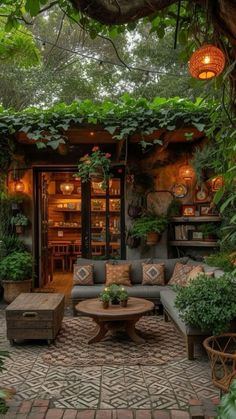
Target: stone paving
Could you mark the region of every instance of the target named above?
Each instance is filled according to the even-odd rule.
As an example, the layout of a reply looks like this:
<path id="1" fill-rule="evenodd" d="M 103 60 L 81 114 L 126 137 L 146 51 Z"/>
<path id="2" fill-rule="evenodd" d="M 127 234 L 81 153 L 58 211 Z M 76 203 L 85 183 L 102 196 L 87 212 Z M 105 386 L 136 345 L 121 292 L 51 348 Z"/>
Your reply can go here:
<path id="1" fill-rule="evenodd" d="M 185 412 L 188 408 L 190 399 L 210 400 L 218 396 L 219 392 L 211 383 L 209 362 L 206 356 L 199 356 L 195 361 L 190 361 L 183 357 L 171 360 L 161 365 L 119 365 L 69 366 L 45 364 L 41 354 L 48 349 L 46 342 L 23 343 L 17 344 L 11 348 L 6 338 L 5 316 L 4 307 L 0 311 L 0 334 L 3 338 L 0 343 L 1 348 L 9 350 L 11 357 L 5 361 L 6 370 L 1 374 L 1 385 L 7 387 L 13 387 L 16 392 L 12 402 L 18 407 L 24 401 L 49 400 L 52 410 L 60 409 L 65 418 L 76 417 L 86 419 L 94 418 L 95 410 L 107 412 L 104 416 L 96 416 L 96 418 L 121 419 L 132 418 L 135 411 L 137 418 L 171 419 L 175 417 L 169 415 L 174 411 Z M 84 416 L 73 416 L 73 410 L 84 412 Z M 122 410 L 131 412 L 122 417 L 119 412 Z M 45 416 L 48 418 L 61 418 L 56 412 L 54 416 Z M 29 417 L 40 419 L 40 416 L 33 416 L 30 410 Z M 15 417 L 26 417 L 21 413 L 17 412 Z M 138 416 L 139 409 L 146 415 Z M 162 408 L 163 416 L 157 415 Z M 180 419 L 189 417 L 175 415 Z M 85 413 L 89 411 L 93 413 Z"/>

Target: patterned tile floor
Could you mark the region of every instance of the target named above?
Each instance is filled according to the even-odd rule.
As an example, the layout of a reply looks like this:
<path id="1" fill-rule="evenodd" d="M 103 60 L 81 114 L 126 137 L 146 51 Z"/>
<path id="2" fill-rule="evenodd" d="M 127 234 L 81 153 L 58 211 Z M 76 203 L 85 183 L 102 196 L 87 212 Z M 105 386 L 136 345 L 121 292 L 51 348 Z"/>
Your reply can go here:
<path id="1" fill-rule="evenodd" d="M 152 366 L 148 365 L 127 366 L 123 365 L 113 366 L 55 366 L 44 363 L 41 355 L 45 348 L 45 342 L 40 343 L 15 345 L 11 348 L 6 338 L 6 331 L 4 306 L 0 306 L 0 336 L 4 336 L 0 343 L 0 347 L 9 350 L 11 357 L 5 361 L 6 370 L 2 373 L 0 379 L 1 385 L 8 387 L 14 387 L 16 391 L 15 400 L 34 399 L 51 399 L 55 407 L 62 408 L 93 409 L 118 409 L 122 408 L 145 409 L 186 409 L 190 399 L 211 399 L 219 395 L 218 390 L 212 385 L 208 360 L 204 355 L 200 356 L 194 361 L 189 361 L 185 358 L 174 359 L 165 364 Z"/>

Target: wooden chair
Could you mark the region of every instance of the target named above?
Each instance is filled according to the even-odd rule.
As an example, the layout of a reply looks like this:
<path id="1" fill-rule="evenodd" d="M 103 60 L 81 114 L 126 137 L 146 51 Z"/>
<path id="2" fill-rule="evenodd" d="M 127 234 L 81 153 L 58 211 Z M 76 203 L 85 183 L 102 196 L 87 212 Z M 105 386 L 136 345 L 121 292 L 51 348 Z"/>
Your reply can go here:
<path id="1" fill-rule="evenodd" d="M 64 273 L 67 268 L 67 260 L 69 253 L 69 245 L 66 243 L 62 244 L 64 243 L 56 244 L 55 243 L 51 245 L 51 257 L 50 255 L 51 261 L 51 272 L 53 272 L 55 267 L 55 261 L 60 261 L 61 263 L 62 270 Z"/>
<path id="2" fill-rule="evenodd" d="M 75 243 L 71 245 L 71 252 L 68 257 L 69 263 L 69 271 L 72 271 L 73 269 L 73 265 L 76 261 L 79 255 L 80 257 L 81 255 L 81 244 L 79 243 Z"/>

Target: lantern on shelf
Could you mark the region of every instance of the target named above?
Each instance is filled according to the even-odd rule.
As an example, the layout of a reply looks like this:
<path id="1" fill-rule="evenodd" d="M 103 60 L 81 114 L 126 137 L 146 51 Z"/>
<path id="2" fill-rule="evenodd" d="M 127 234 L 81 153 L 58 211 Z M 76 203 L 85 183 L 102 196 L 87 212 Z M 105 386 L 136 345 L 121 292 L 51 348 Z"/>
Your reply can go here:
<path id="1" fill-rule="evenodd" d="M 74 188 L 74 184 L 69 182 L 65 182 L 60 184 L 60 189 L 63 195 L 71 195 L 72 191 L 73 193 Z"/>
<path id="2" fill-rule="evenodd" d="M 208 80 L 216 77 L 221 74 L 224 68 L 225 64 L 225 57 L 223 53 L 220 49 L 213 45 L 204 45 L 193 53 L 189 62 L 189 71 L 192 76 L 197 79 L 204 80 Z"/>
<path id="3" fill-rule="evenodd" d="M 185 180 L 187 182 L 191 182 L 195 175 L 195 173 L 193 169 L 189 164 L 184 164 L 186 165 L 182 165 L 179 170 L 179 178 Z"/>

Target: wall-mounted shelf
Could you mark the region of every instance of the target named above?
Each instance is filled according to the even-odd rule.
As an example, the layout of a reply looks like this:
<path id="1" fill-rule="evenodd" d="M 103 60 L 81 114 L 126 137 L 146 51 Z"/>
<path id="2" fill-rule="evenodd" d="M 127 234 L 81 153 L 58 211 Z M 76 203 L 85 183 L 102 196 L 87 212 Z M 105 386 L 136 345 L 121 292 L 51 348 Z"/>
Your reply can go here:
<path id="1" fill-rule="evenodd" d="M 188 217 L 181 216 L 177 217 L 173 217 L 171 218 L 171 222 L 177 223 L 198 222 L 202 223 L 207 222 L 218 222 L 222 221 L 222 218 L 219 216 L 200 216 Z"/>
<path id="2" fill-rule="evenodd" d="M 190 240 L 171 240 L 173 241 L 169 241 L 169 245 L 174 246 L 180 246 L 189 247 L 193 246 L 194 247 L 219 247 L 219 244 L 215 241 Z"/>

